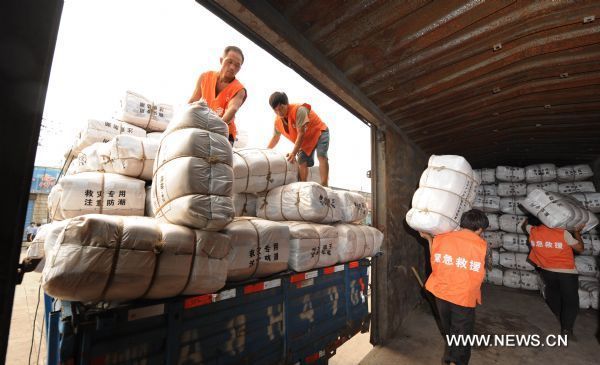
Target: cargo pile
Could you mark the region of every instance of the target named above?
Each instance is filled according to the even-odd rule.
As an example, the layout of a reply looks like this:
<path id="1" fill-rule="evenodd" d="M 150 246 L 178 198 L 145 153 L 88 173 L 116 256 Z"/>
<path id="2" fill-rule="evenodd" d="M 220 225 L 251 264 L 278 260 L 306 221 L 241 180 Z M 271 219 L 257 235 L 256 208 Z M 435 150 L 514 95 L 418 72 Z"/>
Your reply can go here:
<path id="1" fill-rule="evenodd" d="M 313 182 L 298 182 L 297 164 L 286 162 L 285 156 L 272 150 L 246 148 L 234 151 L 227 139 L 227 125 L 202 102 L 193 103 L 172 120 L 173 108 L 164 104 L 155 104 L 135 93 L 127 92 L 119 120 L 107 122 L 89 121 L 69 152 L 73 161 L 66 174 L 51 191 L 48 200 L 51 223 L 43 227 L 28 251 L 28 257 L 44 259 L 38 269 L 43 269 L 42 284 L 48 295 L 66 300 L 89 302 L 122 302 L 143 298 L 154 299 L 182 295 L 213 294 L 230 282 L 264 277 L 288 270 L 305 271 L 376 255 L 380 250 L 384 235 L 374 228 L 359 224 L 367 215 L 366 199 L 358 193 L 330 189 Z"/>
<path id="2" fill-rule="evenodd" d="M 600 253 L 600 241 L 597 231 L 593 229 L 599 222 L 595 213 L 600 213 L 600 193 L 597 193 L 592 181 L 585 181 L 594 176 L 589 165 L 566 166 L 557 168 L 554 164 L 540 164 L 523 167 L 499 166 L 495 169 L 486 168 L 474 171 L 482 183 L 478 188 L 473 206 L 486 212 L 490 222 L 490 226 L 483 236 L 493 250 L 492 255 L 493 267 L 487 271 L 486 281 L 498 285 L 529 290 L 540 290 L 541 282 L 533 266 L 526 261 L 529 251 L 529 243 L 526 233 L 521 228 L 526 213 L 519 208 L 522 207 L 537 217 L 547 226 L 572 230 L 578 226 L 584 226 L 583 232 L 584 252 L 576 256 L 576 266 L 580 276 L 580 282 L 593 282 L 580 290 L 581 308 L 597 308 L 598 304 L 596 256 Z"/>

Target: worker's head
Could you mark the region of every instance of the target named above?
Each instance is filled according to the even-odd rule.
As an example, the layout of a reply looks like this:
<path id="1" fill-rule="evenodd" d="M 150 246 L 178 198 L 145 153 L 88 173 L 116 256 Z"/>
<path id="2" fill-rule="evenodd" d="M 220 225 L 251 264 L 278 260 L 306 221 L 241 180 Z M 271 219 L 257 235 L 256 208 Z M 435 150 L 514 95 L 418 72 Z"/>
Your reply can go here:
<path id="1" fill-rule="evenodd" d="M 220 75 L 228 80 L 233 80 L 241 68 L 244 61 L 244 57 L 241 49 L 235 46 L 229 46 L 224 49 L 222 57 L 220 59 L 221 66 Z"/>
<path id="2" fill-rule="evenodd" d="M 531 214 L 527 214 L 527 224 L 533 226 L 539 226 L 543 225 L 543 224 L 539 218 L 537 218 L 537 216 Z"/>
<path id="3" fill-rule="evenodd" d="M 479 234 L 489 227 L 489 220 L 483 211 L 476 209 L 472 209 L 462 214 L 460 222 L 460 227 L 466 229 L 473 231 L 478 234 Z"/>
<path id="4" fill-rule="evenodd" d="M 287 114 L 289 101 L 287 95 L 283 92 L 274 92 L 269 99 L 269 103 L 271 107 L 274 111 L 279 117 L 285 117 Z"/>

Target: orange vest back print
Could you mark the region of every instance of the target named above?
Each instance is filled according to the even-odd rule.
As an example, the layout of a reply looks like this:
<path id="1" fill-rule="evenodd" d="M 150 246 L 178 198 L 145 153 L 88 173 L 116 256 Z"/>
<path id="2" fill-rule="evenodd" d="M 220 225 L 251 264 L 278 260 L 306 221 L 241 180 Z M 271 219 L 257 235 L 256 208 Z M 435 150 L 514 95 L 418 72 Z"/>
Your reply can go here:
<path id="1" fill-rule="evenodd" d="M 551 228 L 541 225 L 536 227 L 531 227 L 530 234 L 530 238 L 531 250 L 529 255 L 529 259 L 541 268 L 550 269 L 575 269 L 574 255 L 572 249 L 564 239 L 564 230 L 557 228 Z"/>
<path id="2" fill-rule="evenodd" d="M 283 124 L 283 119 L 279 117 L 276 117 L 275 122 L 275 128 L 293 143 L 295 143 L 298 134 L 296 127 L 296 114 L 299 106 L 305 107 L 309 110 L 308 117 L 309 121 L 307 124 L 307 129 L 304 135 L 304 139 L 301 146 L 301 150 L 307 155 L 311 154 L 315 148 L 322 131 L 326 130 L 327 126 L 319 117 L 315 112 L 311 110 L 311 105 L 305 103 L 305 104 L 288 104 L 287 121 L 288 121 L 287 126 Z"/>
<path id="3" fill-rule="evenodd" d="M 245 89 L 243 85 L 236 79 L 235 79 L 228 85 L 217 95 L 216 92 L 216 87 L 219 76 L 219 72 L 209 71 L 202 74 L 201 79 L 202 98 L 206 101 L 208 105 L 219 117 L 223 117 L 225 111 L 231 99 L 241 90 Z M 237 130 L 234 118 L 229 122 L 229 134 L 235 139 L 237 135 Z"/>
<path id="4" fill-rule="evenodd" d="M 438 235 L 434 237 L 431 249 L 431 260 L 432 272 L 425 285 L 426 289 L 439 298 L 460 306 L 473 307 L 481 303 L 481 287 L 485 274 L 485 262 L 487 243 L 480 237 L 470 230 L 461 230 Z"/>

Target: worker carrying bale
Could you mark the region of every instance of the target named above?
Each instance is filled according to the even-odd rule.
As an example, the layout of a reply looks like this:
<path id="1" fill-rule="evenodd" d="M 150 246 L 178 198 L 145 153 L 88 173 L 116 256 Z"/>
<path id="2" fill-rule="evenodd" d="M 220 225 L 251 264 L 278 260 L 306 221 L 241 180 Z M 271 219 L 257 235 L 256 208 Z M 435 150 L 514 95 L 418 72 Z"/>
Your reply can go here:
<path id="1" fill-rule="evenodd" d="M 220 71 L 209 71 L 202 73 L 198 79 L 193 93 L 188 102 L 190 104 L 199 100 L 203 99 L 214 112 L 227 124 L 229 129 L 228 138 L 232 146 L 233 146 L 237 136 L 237 130 L 235 122 L 235 115 L 246 99 L 247 95 L 246 89 L 235 77 L 240 70 L 244 60 L 244 56 L 240 48 L 233 46 L 229 46 L 224 49 L 223 55 L 220 59 L 221 68 Z"/>
<path id="2" fill-rule="evenodd" d="M 461 214 L 459 230 L 441 234 L 434 236 L 429 233 L 419 232 L 422 237 L 428 240 L 430 248 L 432 272 L 425 285 L 426 289 L 434 295 L 443 333 L 446 337 L 445 351 L 442 359 L 442 363 L 468 364 L 471 352 L 471 346 L 450 345 L 448 341 L 449 335 L 474 335 L 475 310 L 476 304 L 481 304 L 481 285 L 484 279 L 486 271 L 485 266 L 487 243 L 479 236 L 487 228 L 489 223 L 485 213 L 479 210 L 473 209 Z"/>
<path id="3" fill-rule="evenodd" d="M 561 328 L 561 334 L 572 337 L 574 323 L 578 313 L 579 307 L 578 282 L 578 272 L 576 268 L 573 251 L 581 253 L 584 247 L 581 235 L 583 225 L 577 226 L 574 232 L 575 237 L 565 229 L 559 228 L 551 228 L 543 224 L 537 217 L 530 215 L 522 224 L 523 230 L 529 234 L 529 240 L 531 247 L 528 260 L 536 266 L 545 285 L 544 294 L 547 304 L 560 322 Z"/>
<path id="4" fill-rule="evenodd" d="M 298 155 L 300 181 L 307 181 L 308 172 L 308 168 L 314 166 L 314 155 L 316 150 L 317 157 L 319 161 L 319 170 L 321 177 L 321 185 L 328 186 L 329 165 L 327 153 L 329 146 L 329 130 L 327 126 L 311 108 L 310 104 L 289 104 L 288 98 L 286 94 L 282 92 L 274 92 L 269 99 L 269 103 L 276 114 L 276 118 L 274 124 L 274 133 L 268 145 L 269 150 L 277 145 L 282 134 L 294 144 L 293 150 L 287 156 L 288 161 L 294 161 Z"/>

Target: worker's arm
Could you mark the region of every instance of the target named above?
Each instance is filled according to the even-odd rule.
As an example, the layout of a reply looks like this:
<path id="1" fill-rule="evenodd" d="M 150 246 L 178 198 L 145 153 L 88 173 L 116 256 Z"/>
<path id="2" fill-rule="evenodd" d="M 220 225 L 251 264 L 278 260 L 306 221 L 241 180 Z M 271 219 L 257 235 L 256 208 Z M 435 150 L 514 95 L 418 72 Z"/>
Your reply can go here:
<path id="1" fill-rule="evenodd" d="M 231 120 L 235 117 L 236 112 L 237 112 L 244 102 L 246 98 L 246 90 L 242 89 L 230 100 L 222 118 L 225 123 L 229 124 Z"/>
<path id="2" fill-rule="evenodd" d="M 420 232 L 419 230 L 419 235 L 423 238 L 427 240 L 429 244 L 429 250 L 431 253 L 431 247 L 433 239 L 433 235 L 430 234 L 425 232 Z"/>
<path id="3" fill-rule="evenodd" d="M 274 133 L 267 147 L 268 149 L 272 149 L 273 148 L 278 144 L 281 134 L 275 133 Z"/>
<path id="4" fill-rule="evenodd" d="M 522 232 L 527 233 L 528 233 L 526 228 L 528 223 L 528 220 L 529 219 L 525 218 L 521 226 Z"/>
<path id="5" fill-rule="evenodd" d="M 202 98 L 202 91 L 201 87 L 202 79 L 202 75 L 200 75 L 196 83 L 196 85 L 194 91 L 192 95 L 188 101 L 188 104 L 190 104 L 199 100 Z"/>
<path id="6" fill-rule="evenodd" d="M 579 253 L 583 252 L 584 248 L 584 246 L 583 241 L 581 236 L 581 232 L 584 226 L 580 226 L 575 229 L 574 234 L 574 238 L 578 241 L 576 244 L 570 245 L 571 248 L 578 253 Z"/>

